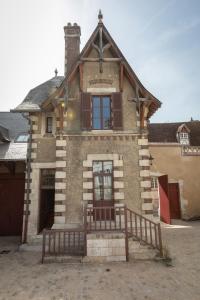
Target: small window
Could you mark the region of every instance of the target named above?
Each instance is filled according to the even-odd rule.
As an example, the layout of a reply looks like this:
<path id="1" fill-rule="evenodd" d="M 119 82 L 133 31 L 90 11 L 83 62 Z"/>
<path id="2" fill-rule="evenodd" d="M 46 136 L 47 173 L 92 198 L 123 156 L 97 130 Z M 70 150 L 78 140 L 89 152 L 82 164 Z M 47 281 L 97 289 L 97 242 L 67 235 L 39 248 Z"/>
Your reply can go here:
<path id="1" fill-rule="evenodd" d="M 46 120 L 46 133 L 52 133 L 53 125 L 53 118 L 51 117 L 47 117 Z"/>
<path id="2" fill-rule="evenodd" d="M 187 145 L 189 145 L 189 134 L 186 132 L 180 132 L 179 135 L 180 144 Z"/>
<path id="3" fill-rule="evenodd" d="M 92 128 L 98 130 L 103 130 L 110 129 L 111 127 L 111 98 L 108 96 L 93 96 L 92 99 Z"/>
<path id="4" fill-rule="evenodd" d="M 156 189 L 158 188 L 158 181 L 157 177 L 151 177 L 151 188 Z"/>
<path id="5" fill-rule="evenodd" d="M 18 135 L 18 136 L 15 140 L 15 142 L 27 143 L 28 141 L 29 135 L 27 134 L 22 134 Z"/>

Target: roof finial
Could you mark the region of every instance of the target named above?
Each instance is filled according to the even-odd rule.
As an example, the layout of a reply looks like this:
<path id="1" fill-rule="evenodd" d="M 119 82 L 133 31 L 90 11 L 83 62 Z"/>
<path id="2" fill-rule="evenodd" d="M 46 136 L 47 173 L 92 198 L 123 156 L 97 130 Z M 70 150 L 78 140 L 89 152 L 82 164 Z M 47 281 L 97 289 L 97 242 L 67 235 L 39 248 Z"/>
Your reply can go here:
<path id="1" fill-rule="evenodd" d="M 99 9 L 98 20 L 99 18 L 99 23 L 104 23 L 102 22 L 103 18 L 103 13 L 102 15 L 101 9 Z"/>
<path id="2" fill-rule="evenodd" d="M 57 67 L 54 72 L 55 72 L 55 77 L 57 77 L 58 72 Z"/>

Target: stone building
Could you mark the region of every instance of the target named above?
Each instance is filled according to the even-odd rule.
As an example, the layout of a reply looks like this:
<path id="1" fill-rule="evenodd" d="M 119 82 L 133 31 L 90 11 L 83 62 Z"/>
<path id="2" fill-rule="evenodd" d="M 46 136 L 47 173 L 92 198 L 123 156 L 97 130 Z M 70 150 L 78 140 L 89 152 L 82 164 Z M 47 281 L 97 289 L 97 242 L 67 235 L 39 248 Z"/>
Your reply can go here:
<path id="1" fill-rule="evenodd" d="M 103 23 L 102 17 L 99 13 L 99 20 L 96 28 L 81 52 L 79 51 L 81 30 L 75 22 L 72 26 L 69 22 L 64 28 L 65 38 L 65 76 L 56 76 L 30 91 L 23 102 L 15 108 L 15 112 L 25 112 L 29 114 L 31 131 L 25 189 L 23 240 L 29 242 L 36 237 L 45 228 L 78 228 L 82 226 L 84 207 L 119 207 L 124 205 L 148 217 L 152 217 L 152 206 L 150 168 L 147 128 L 147 121 L 161 105 L 160 101 L 145 89 L 117 46 Z"/>

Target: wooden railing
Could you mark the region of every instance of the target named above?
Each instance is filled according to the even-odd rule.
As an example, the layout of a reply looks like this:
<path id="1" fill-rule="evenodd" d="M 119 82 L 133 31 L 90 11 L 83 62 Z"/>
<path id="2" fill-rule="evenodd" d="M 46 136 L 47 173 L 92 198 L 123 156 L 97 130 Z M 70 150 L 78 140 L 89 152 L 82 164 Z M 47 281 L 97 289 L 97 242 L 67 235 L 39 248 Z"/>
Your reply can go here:
<path id="1" fill-rule="evenodd" d="M 126 213 L 127 217 L 127 230 L 129 235 L 137 240 L 145 243 L 151 246 L 159 251 L 161 256 L 162 256 L 162 247 L 161 228 L 160 223 L 156 223 L 149 219 L 127 208 L 125 208 Z"/>
<path id="2" fill-rule="evenodd" d="M 85 209 L 85 225 L 87 232 L 98 231 L 119 231 L 124 232 L 127 238 L 132 237 L 139 241 L 151 246 L 159 251 L 162 257 L 162 247 L 161 228 L 159 223 L 156 223 L 145 217 L 125 207 L 91 207 Z"/>
<path id="3" fill-rule="evenodd" d="M 124 211 L 124 207 L 86 207 L 85 212 L 85 225 L 87 232 L 98 231 L 121 231 L 125 229 Z"/>
<path id="4" fill-rule="evenodd" d="M 43 232 L 42 258 L 42 263 L 44 262 L 44 258 L 48 256 L 48 257 L 52 256 L 77 255 L 86 255 L 86 234 L 84 230 L 80 229 L 44 229 Z"/>
<path id="5" fill-rule="evenodd" d="M 161 228 L 159 223 L 156 223 L 145 217 L 125 207 L 86 207 L 84 213 L 84 229 L 43 229 L 42 264 L 46 256 L 78 255 L 87 255 L 87 233 L 101 231 L 113 231 L 122 232 L 125 234 L 126 252 L 126 256 L 128 261 L 128 239 L 131 237 L 152 247 L 158 250 L 161 257 L 163 254 L 162 247 Z"/>

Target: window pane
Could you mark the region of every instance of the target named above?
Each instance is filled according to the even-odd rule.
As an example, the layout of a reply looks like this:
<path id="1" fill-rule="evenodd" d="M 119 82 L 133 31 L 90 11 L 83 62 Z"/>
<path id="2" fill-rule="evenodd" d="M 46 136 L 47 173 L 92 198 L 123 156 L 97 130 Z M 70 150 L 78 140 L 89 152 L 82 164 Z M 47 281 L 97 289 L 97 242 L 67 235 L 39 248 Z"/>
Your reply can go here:
<path id="1" fill-rule="evenodd" d="M 94 119 L 93 120 L 93 129 L 101 129 L 101 120 L 96 118 Z"/>
<path id="2" fill-rule="evenodd" d="M 103 107 L 110 107 L 110 98 L 108 97 L 103 97 Z"/>
<path id="3" fill-rule="evenodd" d="M 47 117 L 46 122 L 47 120 L 47 124 L 46 128 L 47 126 L 46 131 L 48 133 L 52 133 L 52 121 L 53 121 L 52 117 Z"/>
<path id="4" fill-rule="evenodd" d="M 111 127 L 110 124 L 110 113 L 111 115 L 110 110 L 110 106 L 106 107 L 103 107 L 103 128 L 105 129 L 109 129 Z"/>
<path id="5" fill-rule="evenodd" d="M 27 134 L 28 135 L 24 134 L 21 134 L 23 135 L 19 135 L 16 140 L 16 142 L 28 142 L 29 135 Z"/>
<path id="6" fill-rule="evenodd" d="M 103 177 L 101 176 L 95 176 L 94 181 L 94 186 L 95 188 L 99 188 L 103 187 Z"/>
<path id="7" fill-rule="evenodd" d="M 100 107 L 93 107 L 93 116 L 94 120 L 95 118 L 99 118 L 100 120 Z"/>
<path id="8" fill-rule="evenodd" d="M 112 189 L 104 189 L 104 200 L 111 200 L 112 198 Z"/>
<path id="9" fill-rule="evenodd" d="M 102 172 L 102 162 L 100 161 L 94 161 L 93 164 L 93 173 L 98 173 Z"/>
<path id="10" fill-rule="evenodd" d="M 113 169 L 112 165 L 112 161 L 104 161 L 103 164 L 104 173 L 112 173 L 112 169 Z"/>
<path id="11" fill-rule="evenodd" d="M 95 97 L 97 96 L 93 97 L 93 107 L 100 107 L 100 97 Z"/>
<path id="12" fill-rule="evenodd" d="M 110 176 L 104 176 L 104 188 L 111 188 L 112 186 L 112 177 Z"/>

